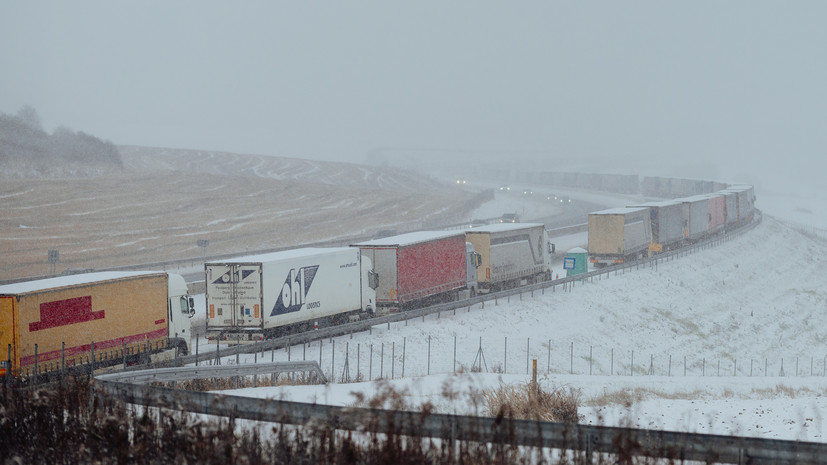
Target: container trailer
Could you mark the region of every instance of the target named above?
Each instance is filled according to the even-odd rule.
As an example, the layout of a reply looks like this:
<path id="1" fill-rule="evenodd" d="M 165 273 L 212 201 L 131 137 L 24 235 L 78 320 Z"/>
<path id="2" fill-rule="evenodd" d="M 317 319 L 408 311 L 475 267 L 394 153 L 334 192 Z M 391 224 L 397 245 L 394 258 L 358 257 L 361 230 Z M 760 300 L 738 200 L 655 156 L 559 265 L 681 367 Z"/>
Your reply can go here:
<path id="1" fill-rule="evenodd" d="M 90 362 L 94 352 L 96 366 L 121 363 L 126 359 L 133 362 L 146 361 L 148 357 L 158 355 L 174 356 L 176 350 L 180 353 L 188 353 L 191 337 L 190 318 L 194 315 L 193 300 L 188 294 L 186 283 L 180 275 L 162 272 L 96 272 L 22 282 L 0 286 L 0 360 L 0 374 L 9 373 L 16 376 L 55 371 Z"/>
<path id="2" fill-rule="evenodd" d="M 735 192 L 725 191 L 726 190 L 718 192 L 725 197 L 725 226 L 728 228 L 733 226 L 737 224 L 738 219 L 737 204 L 737 195 Z"/>
<path id="3" fill-rule="evenodd" d="M 733 192 L 736 196 L 736 207 L 735 209 L 737 218 L 735 223 L 742 225 L 752 220 L 754 213 L 754 206 L 755 200 L 754 189 L 752 186 L 742 185 L 728 187 L 724 192 Z"/>
<path id="4" fill-rule="evenodd" d="M 621 207 L 590 213 L 588 217 L 588 250 L 591 262 L 596 268 L 641 258 L 647 254 L 652 238 L 650 213 L 648 208 L 637 208 Z"/>
<path id="5" fill-rule="evenodd" d="M 698 195 L 679 199 L 682 202 L 684 211 L 684 238 L 689 241 L 696 241 L 701 239 L 708 234 L 710 220 L 709 215 L 709 198 L 705 195 Z"/>
<path id="6" fill-rule="evenodd" d="M 327 326 L 367 316 L 375 312 L 377 275 L 372 269 L 372 262 L 357 249 L 346 247 L 331 248 L 304 248 L 205 263 L 205 272 L 207 317 L 206 322 L 206 335 L 209 342 L 247 343 L 294 332 Z"/>
<path id="7" fill-rule="evenodd" d="M 629 205 L 630 208 L 649 208 L 652 237 L 652 241 L 649 247 L 650 251 L 657 252 L 667 251 L 682 244 L 684 237 L 684 222 L 682 202 L 678 200 L 667 200 L 669 201 L 650 202 L 633 205 Z"/>
<path id="8" fill-rule="evenodd" d="M 548 237 L 543 224 L 521 223 L 504 223 L 485 226 L 466 230 L 465 234 L 466 240 L 481 257 L 479 274 L 477 278 L 481 292 L 496 291 L 503 288 L 521 284 L 522 281 L 531 282 L 550 279 L 551 273 L 551 251 Z"/>
<path id="9" fill-rule="evenodd" d="M 352 244 L 351 247 L 360 250 L 363 256 L 370 259 L 379 278 L 376 290 L 376 308 L 379 313 L 404 310 L 417 306 L 458 299 L 461 291 L 469 289 L 473 282 L 473 277 L 469 280 L 467 269 L 469 257 L 464 233 L 460 231 L 420 231 Z"/>
<path id="10" fill-rule="evenodd" d="M 705 194 L 708 198 L 708 234 L 716 234 L 723 230 L 726 226 L 726 196 L 720 193 Z"/>

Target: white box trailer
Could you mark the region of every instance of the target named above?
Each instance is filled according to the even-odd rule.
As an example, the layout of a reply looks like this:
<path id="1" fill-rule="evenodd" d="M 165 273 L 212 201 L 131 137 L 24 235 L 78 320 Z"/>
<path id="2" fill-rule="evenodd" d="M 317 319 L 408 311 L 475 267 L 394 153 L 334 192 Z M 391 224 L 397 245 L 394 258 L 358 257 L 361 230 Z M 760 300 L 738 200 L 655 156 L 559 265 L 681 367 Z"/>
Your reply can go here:
<path id="1" fill-rule="evenodd" d="M 734 193 L 736 197 L 736 205 L 734 211 L 736 218 L 735 222 L 741 225 L 753 220 L 755 197 L 753 186 L 745 185 L 735 185 L 726 189 L 723 193 Z"/>
<path id="2" fill-rule="evenodd" d="M 673 247 L 678 246 L 684 241 L 684 228 L 685 222 L 683 205 L 680 200 L 668 200 L 666 201 L 657 201 L 632 205 L 628 205 L 629 208 L 649 208 L 652 237 L 652 242 L 649 249 L 654 252 L 668 251 Z"/>
<path id="3" fill-rule="evenodd" d="M 697 195 L 679 199 L 683 204 L 685 224 L 684 229 L 684 238 L 690 241 L 696 241 L 701 239 L 708 234 L 710 218 L 709 209 L 709 198 L 705 195 Z"/>
<path id="4" fill-rule="evenodd" d="M 337 248 L 306 248 L 205 263 L 207 321 L 207 337 L 209 341 L 248 342 L 340 323 L 372 313 L 375 308 L 375 287 L 376 277 L 369 259 L 363 256 L 357 248 L 341 247 Z"/>
<path id="5" fill-rule="evenodd" d="M 473 249 L 481 255 L 481 263 L 477 279 L 480 291 L 495 291 L 501 288 L 517 285 L 523 280 L 531 281 L 548 280 L 551 276 L 551 257 L 548 236 L 542 223 L 504 223 L 484 226 L 466 230 L 466 241 L 473 245 Z"/>

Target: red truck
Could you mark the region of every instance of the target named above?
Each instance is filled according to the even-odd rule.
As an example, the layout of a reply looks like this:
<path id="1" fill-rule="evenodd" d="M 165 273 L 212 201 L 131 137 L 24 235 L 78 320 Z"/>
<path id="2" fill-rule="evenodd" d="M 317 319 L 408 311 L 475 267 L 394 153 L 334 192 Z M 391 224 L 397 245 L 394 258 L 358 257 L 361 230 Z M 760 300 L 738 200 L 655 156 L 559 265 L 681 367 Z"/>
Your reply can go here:
<path id="1" fill-rule="evenodd" d="M 460 292 L 469 286 L 466 265 L 466 241 L 464 231 L 423 231 L 403 234 L 350 245 L 359 248 L 362 254 L 370 259 L 378 276 L 378 286 L 376 290 L 377 313 L 386 313 L 458 298 Z"/>

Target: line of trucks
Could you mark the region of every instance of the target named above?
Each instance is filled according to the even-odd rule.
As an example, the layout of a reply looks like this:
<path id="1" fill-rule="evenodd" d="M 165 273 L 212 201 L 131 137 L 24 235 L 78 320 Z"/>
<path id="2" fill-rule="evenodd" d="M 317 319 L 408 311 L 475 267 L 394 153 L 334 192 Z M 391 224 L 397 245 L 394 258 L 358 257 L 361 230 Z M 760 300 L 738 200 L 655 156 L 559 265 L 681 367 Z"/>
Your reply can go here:
<path id="1" fill-rule="evenodd" d="M 551 271 L 548 239 L 543 224 L 502 224 L 455 232 L 429 231 L 398 235 L 335 248 L 307 248 L 205 263 L 206 327 L 209 341 L 249 342 L 294 331 L 302 331 L 369 316 L 496 290 L 527 281 L 550 278 Z M 179 274 L 160 272 L 93 272 L 17 283 L 0 286 L 0 351 L 0 374 L 29 375 L 85 365 L 94 357 L 94 367 L 172 358 L 176 352 L 183 355 L 191 350 L 191 320 L 194 313 L 194 299 L 188 294 L 186 282 Z"/>
<path id="2" fill-rule="evenodd" d="M 463 231 L 422 231 L 375 239 L 338 248 L 307 248 L 205 263 L 207 319 L 206 336 L 212 342 L 225 341 L 243 343 L 336 324 L 373 315 L 408 309 L 493 291 L 526 282 L 549 279 L 551 275 L 550 244 L 543 224 L 492 224 Z"/>
<path id="3" fill-rule="evenodd" d="M 664 201 L 642 203 L 590 213 L 588 219 L 588 243 L 589 261 L 596 267 L 618 264 L 638 259 L 648 255 L 665 251 L 724 232 L 728 229 L 740 226 L 753 220 L 755 197 L 753 186 L 732 186 L 716 192 Z"/>

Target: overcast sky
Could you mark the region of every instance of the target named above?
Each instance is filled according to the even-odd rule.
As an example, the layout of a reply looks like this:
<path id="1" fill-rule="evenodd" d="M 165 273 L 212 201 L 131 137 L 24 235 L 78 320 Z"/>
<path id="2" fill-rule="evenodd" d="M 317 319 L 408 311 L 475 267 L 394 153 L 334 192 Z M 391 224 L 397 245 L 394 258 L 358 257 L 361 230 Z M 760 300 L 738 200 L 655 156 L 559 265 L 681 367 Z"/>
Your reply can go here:
<path id="1" fill-rule="evenodd" d="M 370 151 L 412 150 L 530 152 L 571 160 L 596 159 L 609 171 L 628 166 L 649 166 L 701 176 L 752 181 L 761 166 L 763 175 L 825 184 L 827 135 L 827 1 L 570 1 L 532 0 L 511 2 L 476 0 L 396 2 L 355 0 L 328 2 L 131 1 L 24 2 L 0 0 L 0 112 L 15 113 L 27 103 L 38 111 L 48 132 L 61 124 L 122 144 L 189 148 L 361 162 Z"/>

